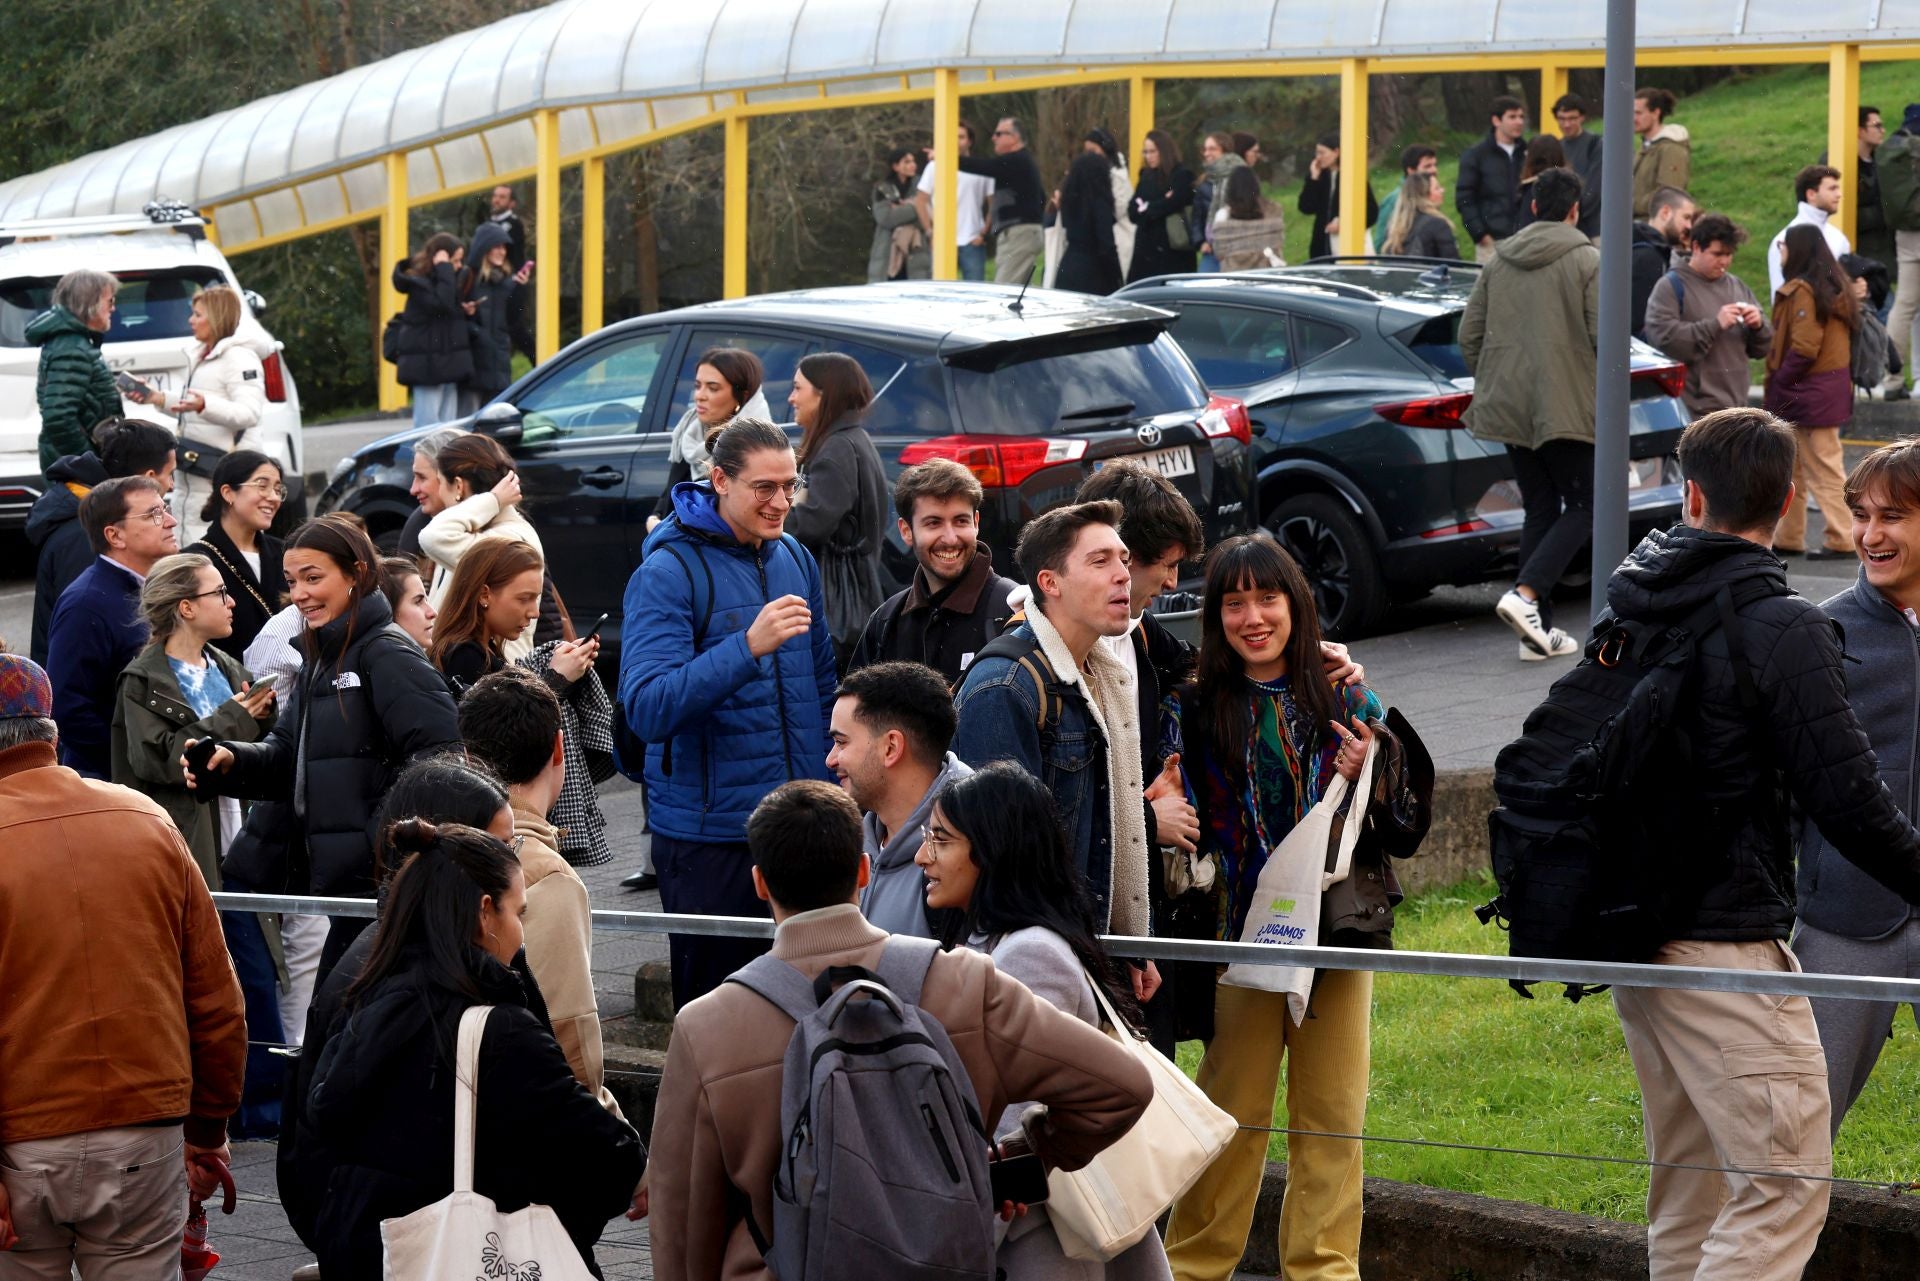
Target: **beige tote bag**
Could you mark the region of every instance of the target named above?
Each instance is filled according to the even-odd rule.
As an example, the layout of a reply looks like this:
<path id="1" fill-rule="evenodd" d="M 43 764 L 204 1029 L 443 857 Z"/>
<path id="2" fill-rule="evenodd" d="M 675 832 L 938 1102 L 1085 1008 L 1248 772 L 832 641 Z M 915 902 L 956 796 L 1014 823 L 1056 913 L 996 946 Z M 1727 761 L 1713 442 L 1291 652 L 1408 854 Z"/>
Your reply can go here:
<path id="1" fill-rule="evenodd" d="M 591 1281 L 592 1276 L 553 1209 L 535 1203 L 511 1214 L 500 1214 L 492 1200 L 473 1192 L 478 1063 L 479 1051 L 491 1006 L 473 1006 L 463 1013 L 458 1032 L 455 1093 L 453 1191 L 444 1199 L 405 1216 L 382 1221 L 383 1274 L 387 1281 L 473 1281 L 477 1277 L 508 1281 Z"/>
<path id="2" fill-rule="evenodd" d="M 1132 1129 L 1078 1171 L 1053 1170 L 1048 1177 L 1048 1215 L 1064 1253 L 1071 1258 L 1108 1262 L 1145 1238 L 1161 1214 L 1194 1184 L 1210 1163 L 1222 1152 L 1238 1128 L 1234 1118 L 1219 1107 L 1171 1061 L 1127 1031 L 1100 984 L 1089 979 L 1110 1035 L 1128 1049 L 1147 1069 L 1154 1083 L 1154 1097 Z"/>

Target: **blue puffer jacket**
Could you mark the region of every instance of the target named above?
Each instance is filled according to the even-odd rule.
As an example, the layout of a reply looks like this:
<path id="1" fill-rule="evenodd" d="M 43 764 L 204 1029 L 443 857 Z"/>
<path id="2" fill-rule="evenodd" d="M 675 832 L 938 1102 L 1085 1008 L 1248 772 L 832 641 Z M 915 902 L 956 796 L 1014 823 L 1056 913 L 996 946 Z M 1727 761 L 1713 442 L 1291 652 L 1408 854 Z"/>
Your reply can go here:
<path id="1" fill-rule="evenodd" d="M 749 813 L 774 787 L 796 778 L 827 779 L 828 726 L 837 680 L 820 575 L 814 558 L 790 536 L 758 547 L 740 543 L 720 515 L 710 483 L 682 482 L 673 491 L 674 515 L 647 537 L 641 565 L 625 589 L 619 693 L 628 727 L 647 744 L 645 762 L 650 824 L 673 839 L 710 843 L 743 842 Z M 813 614 L 811 629 L 762 660 L 750 655 L 746 634 L 766 603 L 788 594 L 805 597 Z"/>

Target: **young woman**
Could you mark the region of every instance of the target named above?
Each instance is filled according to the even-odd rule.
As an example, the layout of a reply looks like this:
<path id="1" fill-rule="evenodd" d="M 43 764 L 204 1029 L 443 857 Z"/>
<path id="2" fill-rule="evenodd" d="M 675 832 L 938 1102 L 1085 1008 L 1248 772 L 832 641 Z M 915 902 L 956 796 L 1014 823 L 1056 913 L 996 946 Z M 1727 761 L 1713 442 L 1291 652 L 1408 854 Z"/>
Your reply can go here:
<path id="1" fill-rule="evenodd" d="M 877 449 L 861 423 L 874 394 L 866 375 L 854 358 L 838 353 L 815 353 L 799 361 L 789 402 L 804 433 L 797 453 L 802 482 L 785 527 L 818 561 L 826 595 L 827 621 L 835 643 L 837 663 L 842 670 L 868 618 L 884 598 L 879 569 L 891 495 Z"/>
<path id="2" fill-rule="evenodd" d="M 433 623 L 434 634 L 428 652 L 458 696 L 482 677 L 507 666 L 506 646 L 520 636 L 540 612 L 545 563 L 536 547 L 501 539 L 483 539 L 463 557 Z M 591 668 L 599 646 L 598 637 L 562 643 L 555 650 L 552 664 L 554 692 L 564 698 Z"/>
<path id="3" fill-rule="evenodd" d="M 237 450 L 226 455 L 215 468 L 209 496 L 199 515 L 206 524 L 205 536 L 185 550 L 205 555 L 215 566 L 233 601 L 231 633 L 215 643 L 232 656 L 240 658 L 278 609 L 277 600 L 283 589 L 283 542 L 267 533 L 288 495 L 280 465 L 265 454 L 251 450 Z"/>
<path id="4" fill-rule="evenodd" d="M 1246 161 L 1235 151 L 1232 135 L 1223 131 L 1205 135 L 1201 143 L 1202 177 L 1194 191 L 1189 222 L 1191 241 L 1198 245 L 1200 256 L 1198 270 L 1207 273 L 1219 272 L 1219 263 L 1207 235 L 1216 204 L 1224 199 L 1225 184 L 1233 169 L 1244 166 Z"/>
<path id="5" fill-rule="evenodd" d="M 1444 189 L 1438 176 L 1415 172 L 1405 178 L 1384 234 L 1381 251 L 1386 254 L 1449 259 L 1461 258 L 1453 226 L 1443 209 Z"/>
<path id="6" fill-rule="evenodd" d="M 1765 408 L 1794 425 L 1798 443 L 1792 501 L 1775 533 L 1775 550 L 1787 555 L 1805 553 L 1810 560 L 1855 558 L 1844 494 L 1844 453 L 1839 429 L 1851 420 L 1853 400 L 1851 365 L 1853 322 L 1858 309 L 1849 281 L 1835 260 L 1820 227 L 1802 223 L 1788 229 L 1781 249 L 1785 282 L 1775 298 L 1772 317 L 1774 338 L 1766 361 Z M 1809 549 L 1805 543 L 1808 490 L 1818 499 L 1824 519 L 1823 547 Z"/>
<path id="7" fill-rule="evenodd" d="M 1124 281 L 1116 244 L 1110 162 L 1098 150 L 1085 152 L 1075 158 L 1060 192 L 1060 219 L 1065 232 L 1066 247 L 1055 279 L 1055 288 L 1103 296 L 1115 292 Z"/>
<path id="8" fill-rule="evenodd" d="M 867 274 L 868 283 L 908 279 L 923 280 L 931 278 L 931 254 L 925 230 L 920 227 L 914 196 L 917 187 L 918 155 L 912 148 L 896 147 L 886 155 L 886 175 L 874 185 L 870 194 L 870 208 L 876 227 L 871 246 Z"/>
<path id="9" fill-rule="evenodd" d="M 1284 265 L 1284 215 L 1278 207 L 1263 196 L 1257 175 L 1251 167 L 1243 166 L 1232 170 L 1225 183 L 1224 200 L 1213 216 L 1208 235 L 1222 272 Z"/>
<path id="10" fill-rule="evenodd" d="M 390 276 L 396 289 L 406 297 L 405 308 L 388 324 L 400 326 L 394 341 L 398 354 L 396 365 L 398 382 L 411 389 L 414 427 L 428 427 L 458 416 L 458 390 L 473 379 L 474 370 L 469 321 L 477 306 L 460 298 L 459 277 L 466 251 L 457 237 L 443 231 L 430 237 L 412 258 L 397 263 Z"/>
<path id="11" fill-rule="evenodd" d="M 515 272 L 509 265 L 509 236 L 500 224 L 484 220 L 474 232 L 460 279 L 460 298 L 464 308 L 470 306 L 471 343 L 474 374 L 458 393 L 459 415 L 470 415 L 508 387 L 513 380 L 511 322 L 513 299 L 532 273 L 531 260 Z"/>
<path id="12" fill-rule="evenodd" d="M 1299 567 L 1272 537 L 1260 534 L 1229 538 L 1208 555 L 1201 650 L 1195 680 L 1168 697 L 1164 719 L 1164 746 L 1177 754 L 1201 823 L 1200 854 L 1216 862 L 1220 939 L 1238 940 L 1264 863 L 1337 774 L 1357 777 L 1380 705 L 1363 686 L 1336 687 L 1325 678 L 1314 597 Z M 1285 1059 L 1289 1122 L 1302 1129 L 1345 1134 L 1362 1132 L 1367 1088 L 1371 974 L 1328 970 L 1317 977 L 1305 1023 L 1292 1026 L 1285 995 L 1221 985 L 1215 993 L 1215 1031 L 1196 1079 L 1212 1100 L 1246 1126 L 1271 1126 L 1277 1077 Z M 1357 1142 L 1294 1135 L 1288 1138 L 1289 1177 L 1280 1219 L 1282 1275 L 1290 1280 L 1358 1276 L 1363 1151 Z M 1250 1228 L 1269 1137 L 1263 1131 L 1242 1130 L 1191 1190 L 1174 1205 L 1167 1235 L 1167 1255 L 1179 1276 L 1226 1281 L 1241 1258 Z"/>
<path id="13" fill-rule="evenodd" d="M 696 367 L 691 403 L 675 427 L 669 448 L 669 471 L 667 483 L 647 523 L 648 533 L 673 512 L 673 487 L 682 482 L 704 480 L 712 465 L 704 443 L 708 435 L 741 417 L 770 419 L 770 410 L 761 389 L 765 374 L 760 361 L 752 352 L 737 348 L 711 348 L 702 353 Z"/>
<path id="14" fill-rule="evenodd" d="M 379 569 L 379 584 L 392 612 L 394 622 L 425 652 L 430 650 L 436 613 L 428 599 L 419 568 L 411 559 L 403 556 L 390 556 L 381 558 Z"/>
<path id="15" fill-rule="evenodd" d="M 336 514 L 310 521 L 289 539 L 283 560 L 290 601 L 306 624 L 302 645 L 306 655 L 285 713 L 263 743 L 219 742 L 202 772 L 184 768 L 189 786 L 199 792 L 286 802 L 271 809 L 275 830 L 257 832 L 249 815 L 249 856 L 238 876 L 255 889 L 366 897 L 374 889 L 372 841 L 368 823 L 400 768 L 413 758 L 459 747 L 456 709 L 442 678 L 415 645 L 386 631 L 393 615 L 377 581 L 378 556 L 364 531 Z M 323 975 L 365 924 L 351 917 L 334 921 L 319 965 Z"/>
<path id="16" fill-rule="evenodd" d="M 1134 188 L 1119 141 L 1105 128 L 1094 127 L 1083 139 L 1083 153 L 1101 155 L 1108 164 L 1108 179 L 1114 219 L 1113 235 L 1123 283 L 1131 264 L 1136 231 L 1130 217 Z"/>
<path id="17" fill-rule="evenodd" d="M 1514 224 L 1517 230 L 1537 221 L 1533 209 L 1533 196 L 1534 186 L 1539 174 L 1549 168 L 1566 168 L 1564 150 L 1559 139 L 1551 135 L 1542 134 L 1529 141 L 1525 150 Z"/>
<path id="18" fill-rule="evenodd" d="M 1013 762 L 997 762 L 949 784 L 934 802 L 915 861 L 925 876 L 928 909 L 948 909 L 958 925 L 946 944 L 962 943 L 992 956 L 996 967 L 1064 1011 L 1098 1028 L 1104 1020 L 1090 984 L 1097 983 L 1123 1018 L 1135 1014 L 1129 981 L 1101 946 L 1092 903 L 1068 852 L 1051 794 L 1040 781 Z M 1166 1254 L 1157 1231 L 1106 1265 L 1067 1259 L 1042 1207 L 1037 1206 L 1012 1224 L 996 1260 L 1007 1281 L 1049 1278 L 1167 1279 L 1170 1275 Z M 988 1121 L 997 1140 L 1015 1131 L 1028 1104 L 1018 1102 Z"/>
<path id="19" fill-rule="evenodd" d="M 1133 253 L 1126 277 L 1131 282 L 1159 275 L 1193 272 L 1195 265 L 1194 246 L 1184 220 L 1195 203 L 1194 175 L 1182 165 L 1180 151 L 1169 133 L 1155 129 L 1147 134 L 1141 150 L 1141 170 L 1130 207 L 1130 217 L 1135 229 Z"/>
<path id="20" fill-rule="evenodd" d="M 392 883 L 367 964 L 345 998 L 349 1011 L 319 1057 L 306 1122 L 335 1162 L 314 1224 L 320 1268 L 326 1276 L 371 1277 L 382 1272 L 381 1222 L 430 1205 L 452 1191 L 449 1160 L 454 1136 L 456 1036 L 461 1017 L 471 1005 L 491 1006 L 477 1072 L 475 1190 L 507 1213 L 534 1202 L 552 1207 L 587 1264 L 606 1221 L 630 1207 L 645 1167 L 645 1151 L 634 1129 L 607 1111 L 578 1083 L 540 1014 L 533 991 L 512 967 L 521 948 L 525 885 L 516 857 L 499 837 L 470 827 L 408 819 L 397 823 L 390 838 L 404 861 Z"/>
<path id="21" fill-rule="evenodd" d="M 468 432 L 441 447 L 434 461 L 441 477 L 440 510 L 420 531 L 421 548 L 434 564 L 428 599 L 442 613 L 452 574 L 463 556 L 483 539 L 504 539 L 525 544 L 542 553 L 539 536 L 520 508 L 520 483 L 511 458 L 495 439 Z M 557 605 L 548 593 L 544 613 L 509 645 L 506 656 L 509 661 L 525 656 L 538 643 L 561 636 L 566 628 Z"/>

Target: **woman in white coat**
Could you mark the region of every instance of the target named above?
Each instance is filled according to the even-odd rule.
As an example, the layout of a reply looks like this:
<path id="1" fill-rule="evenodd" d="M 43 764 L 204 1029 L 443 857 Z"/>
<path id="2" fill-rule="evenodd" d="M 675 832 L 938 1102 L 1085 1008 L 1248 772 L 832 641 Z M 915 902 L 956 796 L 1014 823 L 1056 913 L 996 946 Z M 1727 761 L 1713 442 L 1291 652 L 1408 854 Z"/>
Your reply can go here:
<path id="1" fill-rule="evenodd" d="M 510 456 L 493 437 L 467 432 L 443 446 L 436 457 L 441 487 L 441 509 L 420 531 L 420 547 L 434 564 L 427 600 L 435 611 L 441 610 L 455 569 L 466 552 L 482 538 L 503 538 L 522 542 L 542 552 L 539 536 L 520 510 L 520 484 Z M 551 588 L 542 593 L 542 618 L 502 649 L 509 663 L 526 656 L 539 641 L 567 636 Z"/>

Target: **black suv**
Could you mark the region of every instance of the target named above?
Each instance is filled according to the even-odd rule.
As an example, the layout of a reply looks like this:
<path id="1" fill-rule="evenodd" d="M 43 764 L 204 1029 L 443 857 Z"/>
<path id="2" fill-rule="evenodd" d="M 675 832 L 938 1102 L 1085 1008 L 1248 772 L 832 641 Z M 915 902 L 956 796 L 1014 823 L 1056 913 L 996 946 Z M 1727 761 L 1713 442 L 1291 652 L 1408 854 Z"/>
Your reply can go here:
<path id="1" fill-rule="evenodd" d="M 796 365 L 814 351 L 840 351 L 859 360 L 877 392 L 866 422 L 892 478 L 907 465 L 937 457 L 953 458 L 974 472 L 988 492 L 980 530 L 1005 574 L 1019 530 L 1032 516 L 1068 500 L 1089 471 L 1118 456 L 1140 457 L 1174 481 L 1207 521 L 1212 539 L 1243 530 L 1249 520 L 1250 428 L 1239 402 L 1210 395 L 1190 362 L 1166 332 L 1173 313 L 1134 302 L 976 284 L 914 282 L 799 291 L 702 305 L 628 320 L 586 336 L 514 384 L 465 424 L 500 439 L 517 461 L 528 516 L 540 533 L 556 581 L 576 620 L 621 613 L 622 596 L 668 473 L 668 437 L 689 403 L 699 353 L 716 345 L 751 349 L 766 367 L 765 395 L 776 416 L 784 419 Z M 338 466 L 319 508 L 359 513 L 377 539 L 390 546 L 414 505 L 408 493 L 415 429 L 370 444 Z M 903 586 L 914 565 L 890 521 L 882 575 Z M 602 635 L 609 658 L 618 652 L 618 623 L 612 620 Z"/>
<path id="2" fill-rule="evenodd" d="M 1506 449 L 1470 437 L 1461 424 L 1473 388 L 1458 346 L 1459 323 L 1480 268 L 1471 263 L 1389 260 L 1333 261 L 1239 273 L 1161 277 L 1129 286 L 1117 296 L 1178 312 L 1172 331 L 1211 389 L 1243 401 L 1253 422 L 1260 520 L 1293 552 L 1314 585 L 1324 625 L 1333 636 L 1361 636 L 1381 625 L 1392 602 L 1420 598 L 1437 586 L 1474 584 L 1515 573 L 1522 512 Z M 1679 471 L 1672 454 L 1688 418 L 1677 396 L 1684 383 L 1685 368 L 1638 341 L 1633 345 L 1629 498 L 1632 537 L 1679 519 Z"/>

